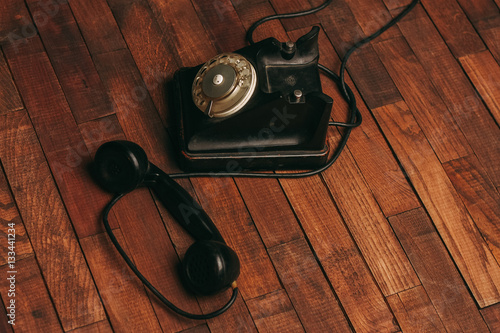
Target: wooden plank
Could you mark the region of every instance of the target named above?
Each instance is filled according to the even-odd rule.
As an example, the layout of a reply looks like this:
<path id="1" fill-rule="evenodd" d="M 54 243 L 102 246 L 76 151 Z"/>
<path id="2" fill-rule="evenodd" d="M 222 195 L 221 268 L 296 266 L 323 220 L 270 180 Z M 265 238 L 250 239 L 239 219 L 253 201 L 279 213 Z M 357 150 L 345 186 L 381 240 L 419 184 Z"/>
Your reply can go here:
<path id="1" fill-rule="evenodd" d="M 419 284 L 418 279 L 383 213 L 380 209 L 350 153 L 346 150 L 332 167 L 321 174 L 327 185 L 348 228 L 382 291 L 385 296 L 390 295 L 415 286 Z M 330 140 L 334 137 L 330 129 Z"/>
<path id="2" fill-rule="evenodd" d="M 280 181 L 291 204 L 325 273 L 356 332 L 397 331 L 398 327 L 394 323 L 394 318 L 386 303 L 365 262 L 331 199 L 330 194 L 323 184 L 322 179 L 318 176 L 301 179 L 284 179 Z M 309 297 L 305 297 L 303 301 L 308 309 Z"/>
<path id="3" fill-rule="evenodd" d="M 153 308 L 144 287 L 141 282 L 129 268 L 116 250 L 106 234 L 104 233 L 80 239 L 80 243 L 85 255 L 111 324 L 116 331 L 147 331 L 152 332 L 161 330 Z M 114 232 L 118 241 L 127 253 L 129 251 L 120 230 L 115 228 Z"/>
<path id="4" fill-rule="evenodd" d="M 193 178 L 191 181 L 203 207 L 209 216 L 211 216 L 228 245 L 238 254 L 241 265 L 241 272 L 238 283 L 243 299 L 251 299 L 279 289 L 280 284 L 262 242 L 235 184 L 232 179 L 212 178 Z"/>
<path id="5" fill-rule="evenodd" d="M 483 307 L 496 303 L 500 297 L 499 291 L 500 283 L 500 269 L 494 258 L 466 210 L 464 205 L 447 176 L 443 168 L 409 110 L 403 102 L 393 105 L 373 110 L 382 128 L 408 175 L 413 185 L 457 265 L 461 273 L 479 305 Z"/>
<path id="6" fill-rule="evenodd" d="M 453 120 L 446 106 L 436 92 L 427 75 L 404 39 L 396 38 L 375 44 L 374 47 L 411 110 L 434 150 L 442 162 L 468 155 L 471 151 L 468 143 L 460 129 Z"/>
<path id="7" fill-rule="evenodd" d="M 10 46 L 3 48 L 21 94 L 50 166 L 78 236 L 82 237 L 102 231 L 102 226 L 97 222 L 103 207 L 110 197 L 99 191 L 92 196 L 87 194 L 97 189 L 88 172 L 84 167 L 90 162 L 90 158 L 73 116 L 48 58 L 38 37 L 33 37 L 25 44 L 19 46 L 19 54 Z"/>
<path id="8" fill-rule="evenodd" d="M 86 43 L 90 53 L 94 56 L 100 53 L 108 52 L 128 48 L 115 21 L 106 0 L 68 0 L 71 9 Z"/>
<path id="9" fill-rule="evenodd" d="M 62 328 L 48 292 L 44 283 L 44 279 L 41 274 L 36 260 L 34 256 L 16 261 L 14 274 L 8 264 L 0 267 L 2 277 L 0 284 L 1 292 L 5 307 L 9 314 L 12 314 L 11 309 L 14 309 L 14 317 L 9 317 L 9 321 L 13 323 L 12 326 L 16 332 L 27 332 L 31 331 L 46 332 L 63 332 Z"/>
<path id="10" fill-rule="evenodd" d="M 491 332 L 495 332 L 500 331 L 500 304 L 496 304 L 489 307 L 480 310 L 483 316 L 483 317 L 489 328 Z"/>
<path id="11" fill-rule="evenodd" d="M 308 10 L 317 6 L 312 6 L 309 1 L 291 0 L 269 0 L 275 10 L 277 14 L 293 13 L 301 11 Z M 289 19 L 281 19 L 282 23 L 286 31 L 294 30 L 305 27 L 308 27 L 319 24 L 319 21 L 315 14 L 311 15 L 305 16 Z"/>
<path id="12" fill-rule="evenodd" d="M 104 311 L 83 256 L 73 229 L 51 175 L 41 148 L 26 111 L 16 111 L 0 117 L 0 156 L 15 199 L 35 253 L 48 290 L 64 329 L 68 330 L 79 327 L 105 319 Z"/>
<path id="13" fill-rule="evenodd" d="M 348 323 L 339 305 L 326 280 L 323 278 L 321 270 L 316 260 L 307 243 L 304 239 L 300 239 L 274 247 L 268 250 L 282 282 L 295 308 L 305 330 L 312 332 L 328 331 L 331 332 L 345 332 L 350 330 Z"/>
<path id="14" fill-rule="evenodd" d="M 39 33 L 65 96 L 77 123 L 88 121 L 99 118 L 114 112 L 110 100 L 105 91 L 94 66 L 86 45 L 73 16 L 68 4 L 58 4 L 56 14 L 37 25 Z M 28 5 L 31 13 L 41 13 L 44 9 L 44 4 L 36 0 L 29 0 Z"/>
<path id="15" fill-rule="evenodd" d="M 487 331 L 486 325 L 482 319 L 475 303 L 448 253 L 431 221 L 423 209 L 418 209 L 395 216 L 389 219 L 412 263 L 431 301 L 443 324 L 448 332 L 483 332 Z"/>
<path id="16" fill-rule="evenodd" d="M 384 26 L 393 18 L 381 0 L 372 1 L 354 0 L 344 0 L 347 4 L 355 17 L 365 36 L 369 36 L 377 32 L 380 28 Z M 377 42 L 390 39 L 401 36 L 401 33 L 398 28 L 394 26 L 375 39 L 374 42 Z M 397 0 L 399 3 L 406 2 Z"/>
<path id="17" fill-rule="evenodd" d="M 303 237 L 303 233 L 278 181 L 274 179 L 259 179 L 235 178 L 236 184 L 262 240 L 267 248 L 269 248 Z"/>
<path id="18" fill-rule="evenodd" d="M 22 109 L 23 105 L 18 92 L 13 81 L 11 74 L 4 57 L 2 51 L 0 50 L 0 109 L 0 115 L 7 112 Z"/>
<path id="19" fill-rule="evenodd" d="M 197 326 L 196 326 L 192 328 L 184 330 L 184 331 L 178 333 L 210 333 L 210 331 L 207 325 L 205 324 Z"/>
<path id="20" fill-rule="evenodd" d="M 276 14 L 271 4 L 267 1 L 258 2 L 240 1 L 233 1 L 233 5 L 240 19 L 246 30 L 257 21 L 264 17 Z M 272 37 L 282 41 L 288 40 L 288 36 L 279 20 L 273 20 L 265 23 L 265 27 L 259 28 L 254 32 L 253 37 L 256 42 Z"/>
<path id="21" fill-rule="evenodd" d="M 252 316 L 256 326 L 259 332 L 283 332 L 287 331 L 292 332 L 305 332 L 295 310 L 290 301 L 288 296 L 284 290 L 277 290 L 277 291 L 249 300 L 246 303 Z"/>
<path id="22" fill-rule="evenodd" d="M 455 0 L 437 1 L 429 0 L 422 0 L 422 4 L 431 18 L 436 27 L 446 42 L 455 57 L 461 57 L 466 55 L 484 51 L 486 48 L 480 37 L 479 37 L 471 23 L 467 18 L 459 4 Z"/>
<path id="23" fill-rule="evenodd" d="M 141 146 L 155 162 L 154 163 L 165 171 L 169 172 L 178 170 L 172 162 L 169 162 L 169 158 L 171 149 L 167 133 L 148 93 L 147 88 L 136 66 L 133 58 L 128 50 L 120 50 L 112 52 L 96 55 L 94 59 L 95 64 L 103 83 L 115 105 L 117 117 L 125 135 L 128 140 L 135 142 Z"/>
<path id="24" fill-rule="evenodd" d="M 219 53 L 230 52 L 247 46 L 245 38 L 246 32 L 230 0 L 219 0 L 215 2 L 210 2 L 199 0 L 193 0 L 192 2 L 195 8 L 196 12 L 204 14 L 200 15 L 200 19 L 212 42 Z"/>
<path id="25" fill-rule="evenodd" d="M 72 333 L 112 333 L 113 331 L 110 325 L 108 320 L 104 320 L 96 323 L 79 328 L 76 329 L 68 332 Z"/>
<path id="26" fill-rule="evenodd" d="M 167 113 L 167 100 L 170 96 L 166 93 L 165 83 L 173 77 L 174 71 L 178 68 L 177 61 L 174 57 L 173 46 L 169 44 L 165 34 L 161 30 L 153 15 L 149 6 L 145 0 L 141 0 L 132 2 L 117 0 L 107 1 L 127 43 L 129 49 L 132 55 L 144 81 L 147 89 L 165 125 L 170 126 L 172 114 Z"/>
<path id="27" fill-rule="evenodd" d="M 374 50 L 372 45 L 366 45 L 351 56 L 347 66 L 348 71 L 369 108 L 375 108 L 380 106 L 394 103 L 401 100 L 401 96 L 390 76 Z M 322 11 L 316 14 L 320 19 L 321 23 L 338 54 L 342 57 L 350 47 L 360 40 L 366 37 L 351 11 L 344 1 L 335 1 Z M 313 0 L 310 2 L 317 6 L 322 3 L 322 0 Z"/>
<path id="28" fill-rule="evenodd" d="M 6 254 L 11 251 L 8 248 L 10 244 L 8 243 L 14 234 L 15 256 L 16 260 L 20 260 L 27 257 L 33 256 L 34 254 L 31 244 L 26 232 L 24 225 L 9 187 L 8 182 L 2 169 L 0 167 L 0 239 L 2 243 L 0 243 L 0 253 L 4 254 L 0 258 L 0 266 L 7 264 L 8 260 Z M 13 228 L 8 224 L 14 224 Z M 14 233 L 10 230 L 8 229 L 14 229 Z"/>
<path id="29" fill-rule="evenodd" d="M 357 105 L 363 117 L 363 122 L 362 126 L 354 130 L 349 140 L 348 146 L 359 168 L 386 217 L 391 216 L 418 207 L 419 203 L 414 191 L 408 183 L 401 169 L 374 119 L 372 114 L 367 108 L 358 92 L 354 89 Z M 322 76 L 323 91 L 334 99 L 332 118 L 337 121 L 347 121 L 348 107 L 340 94 L 336 85 L 327 76 Z M 325 33 L 320 30 L 319 43 L 321 63 L 330 68 L 337 68 L 341 65 Z M 289 33 L 293 38 L 297 38 L 307 30 L 303 29 Z M 345 80 L 350 87 L 355 87 L 348 75 Z"/>
<path id="30" fill-rule="evenodd" d="M 449 111 L 474 151 L 479 158 L 496 185 L 500 182 L 500 169 L 495 166 L 499 163 L 500 135 L 500 130 L 491 117 L 481 98 L 477 93 L 475 88 L 466 76 L 426 13 L 418 6 L 399 26 L 411 48 L 420 62 Z M 485 145 L 485 140 L 491 144 Z"/>
<path id="31" fill-rule="evenodd" d="M 447 174 L 468 210 L 476 225 L 497 260 L 500 261 L 500 227 L 497 222 L 500 221 L 500 195 L 488 177 L 480 163 L 475 156 L 469 156 L 464 158 L 448 162 L 443 165 Z"/>
<path id="32" fill-rule="evenodd" d="M 465 71 L 489 109 L 498 124 L 500 124 L 500 84 L 498 80 L 500 76 L 500 67 L 489 51 L 486 51 L 466 56 L 459 59 Z"/>
<path id="33" fill-rule="evenodd" d="M 171 39 L 170 42 L 177 54 L 182 65 L 187 67 L 199 65 L 217 54 L 216 50 L 211 43 L 207 33 L 204 29 L 202 24 L 190 0 L 165 1 L 161 0 L 148 0 L 151 8 L 163 32 Z"/>
<path id="34" fill-rule="evenodd" d="M 8 323 L 9 319 L 9 317 L 7 317 L 7 312 L 2 301 L 0 301 L 0 331 L 6 333 L 13 333 L 12 327 L 14 327 L 12 325 Z"/>
<path id="35" fill-rule="evenodd" d="M 421 285 L 388 297 L 387 300 L 395 315 L 403 332 L 446 332 L 446 330 L 430 300 L 425 290 Z"/>

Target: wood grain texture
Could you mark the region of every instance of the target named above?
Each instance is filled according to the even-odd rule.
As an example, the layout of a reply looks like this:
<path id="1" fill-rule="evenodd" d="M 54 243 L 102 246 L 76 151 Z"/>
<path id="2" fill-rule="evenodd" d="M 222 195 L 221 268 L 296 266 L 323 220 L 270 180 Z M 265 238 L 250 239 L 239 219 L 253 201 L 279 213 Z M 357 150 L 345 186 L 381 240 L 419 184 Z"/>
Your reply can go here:
<path id="1" fill-rule="evenodd" d="M 500 258 L 500 227 L 497 222 L 500 221 L 500 195 L 488 177 L 479 161 L 473 155 L 468 157 L 448 162 L 443 166 L 446 172 L 469 212 L 481 234 L 487 243 L 498 262 Z"/>
<path id="2" fill-rule="evenodd" d="M 44 283 L 44 279 L 40 273 L 37 261 L 34 257 L 29 257 L 21 260 L 17 260 L 15 264 L 15 274 L 10 274 L 11 270 L 7 264 L 0 267 L 0 272 L 4 278 L 1 279 L 0 285 L 2 297 L 4 305 L 7 310 L 12 306 L 11 300 L 15 300 L 15 318 L 13 327 L 16 332 L 64 332 Z M 14 280 L 7 280 L 8 277 L 14 277 Z M 14 281 L 14 287 L 12 287 L 11 281 Z M 13 293 L 12 297 L 8 296 Z"/>
<path id="3" fill-rule="evenodd" d="M 406 19 L 398 24 L 412 50 L 415 54 L 423 68 L 426 72 L 459 128 L 491 177 L 496 185 L 500 180 L 500 170 L 496 166 L 499 162 L 500 140 L 500 130 L 491 117 L 480 96 L 476 92 L 477 86 L 473 86 L 446 45 L 433 23 L 422 9 L 418 7 Z M 496 81 L 492 78 L 487 82 L 491 85 L 495 85 Z M 485 140 L 491 144 L 485 145 Z"/>
<path id="4" fill-rule="evenodd" d="M 460 58 L 460 62 L 468 76 L 478 91 L 483 100 L 498 124 L 500 123 L 500 84 L 498 80 L 500 76 L 500 67 L 489 51 L 486 51 L 466 56 Z"/>
<path id="5" fill-rule="evenodd" d="M 93 56 L 102 53 L 114 51 L 121 49 L 127 48 L 127 46 L 109 8 L 106 0 L 67 0 L 70 6 L 89 51 Z"/>
<path id="6" fill-rule="evenodd" d="M 386 216 L 391 216 L 418 207 L 419 203 L 413 190 L 407 181 L 385 139 L 368 108 L 364 104 L 351 79 L 347 76 L 347 84 L 352 88 L 358 102 L 357 105 L 363 117 L 363 126 L 356 128 L 349 140 L 348 146 L 355 161 L 380 207 Z M 335 121 L 347 121 L 348 107 L 341 96 L 337 87 L 331 79 L 323 75 L 322 82 L 324 92 L 333 98 L 335 102 L 333 106 L 332 117 Z M 324 32 L 320 31 L 319 41 L 320 57 L 321 63 L 330 68 L 339 68 L 340 60 L 336 55 L 333 48 Z M 288 33 L 294 38 L 306 33 L 307 28 Z M 397 197 L 397 202 L 393 199 Z"/>
<path id="7" fill-rule="evenodd" d="M 191 1 L 187 0 L 170 1 L 166 2 L 162 0 L 147 0 L 163 32 L 168 33 L 167 36 L 171 41 L 173 48 L 184 66 L 195 66 L 208 60 L 217 54 L 215 47 L 208 41 L 210 40 L 207 33 L 204 29 Z"/>
<path id="8" fill-rule="evenodd" d="M 299 180 L 280 180 L 293 208 L 312 247 L 335 292 L 356 332 L 391 331 L 397 331 L 398 327 L 394 324 L 393 317 L 371 273 L 344 223 L 320 177 L 315 176 Z M 310 298 L 304 298 L 303 302 L 308 302 Z"/>
<path id="9" fill-rule="evenodd" d="M 3 302 L 0 301 L 0 328 L 1 332 L 8 333 L 13 333 L 12 327 L 14 327 L 12 325 L 8 323 L 9 319 L 7 316 L 7 312 L 4 306 Z"/>
<path id="10" fill-rule="evenodd" d="M 399 103 L 394 105 L 373 110 L 383 130 L 406 171 L 415 188 L 458 267 L 480 306 L 484 307 L 498 302 L 500 297 L 500 268 L 494 258 L 466 210 L 464 205 L 442 167 L 420 128 L 404 103 Z M 477 258 L 483 258 L 479 262 Z"/>
<path id="11" fill-rule="evenodd" d="M 321 270 L 308 245 L 304 239 L 300 239 L 285 244 L 276 246 L 269 250 L 270 255 L 282 282 L 287 290 L 289 296 L 306 331 L 316 332 L 328 330 L 332 332 L 344 332 L 349 331 L 349 325 L 339 305 L 326 280 L 321 277 Z"/>
<path id="12" fill-rule="evenodd" d="M 277 290 L 277 291 L 246 301 L 247 307 L 248 307 L 257 328 L 261 332 L 304 332 L 304 329 L 290 300 L 287 294 L 284 290 Z"/>
<path id="13" fill-rule="evenodd" d="M 403 38 L 396 38 L 374 44 L 375 49 L 415 117 L 441 162 L 444 162 L 467 155 L 472 151 L 464 135 L 451 116 L 446 106 L 436 92 L 434 87 L 411 49 Z"/>
<path id="14" fill-rule="evenodd" d="M 496 332 L 500 330 L 500 304 L 496 304 L 489 307 L 480 310 L 483 316 L 483 317 L 489 328 L 491 332 Z"/>
<path id="15" fill-rule="evenodd" d="M 173 50 L 173 45 L 169 44 L 165 33 L 162 32 L 149 6 L 145 0 L 131 2 L 118 0 L 107 1 L 126 41 L 129 49 L 136 63 L 146 87 L 166 127 L 171 124 L 171 113 L 167 114 L 167 98 L 169 97 L 166 91 L 165 84 L 167 81 L 172 79 L 174 71 L 178 67 Z"/>
<path id="16" fill-rule="evenodd" d="M 336 164 L 324 172 L 322 176 L 326 183 L 348 228 L 382 291 L 385 296 L 390 295 L 420 284 L 406 256 L 383 213 L 380 209 L 350 153 L 347 149 L 339 158 Z M 352 205 L 355 201 L 356 209 L 352 209 Z M 330 139 L 334 136 L 330 130 Z"/>
<path id="17" fill-rule="evenodd" d="M 418 286 L 388 297 L 387 300 L 393 311 L 403 332 L 446 332 L 446 330 L 442 323 L 425 290 L 422 286 Z"/>
<path id="18" fill-rule="evenodd" d="M 147 294 L 145 288 L 140 281 L 125 263 L 109 239 L 107 234 L 99 234 L 81 239 L 80 242 L 101 297 L 111 324 L 116 331 L 148 331 L 153 332 L 162 330 L 161 329 Z M 120 229 L 115 229 L 114 233 L 118 241 L 122 246 L 126 252 L 129 252 Z"/>
<path id="19" fill-rule="evenodd" d="M 276 14 L 291 13 L 312 9 L 311 5 L 308 1 L 292 0 L 269 0 L 269 1 L 275 10 Z M 314 13 L 307 16 L 281 20 L 282 24 L 286 31 L 296 30 L 300 28 L 313 26 L 318 24 L 319 20 Z"/>
<path id="20" fill-rule="evenodd" d="M 16 260 L 20 260 L 24 258 L 33 256 L 34 252 L 27 234 L 24 225 L 9 187 L 8 182 L 2 169 L 0 169 L 0 233 L 0 240 L 3 240 L 0 244 L 0 266 L 6 265 L 8 261 L 6 254 L 11 251 L 7 248 L 13 244 L 8 242 L 13 238 L 8 234 L 14 234 L 13 240 L 15 248 L 15 256 Z M 9 229 L 14 229 L 15 233 L 12 233 Z M 13 228 L 11 226 L 13 223 Z"/>
<path id="21" fill-rule="evenodd" d="M 423 286 L 442 322 L 448 332 L 486 332 L 486 326 L 468 290 L 433 225 L 426 213 L 423 209 L 417 209 L 396 216 L 389 219 L 412 263 L 421 281 Z"/>
<path id="22" fill-rule="evenodd" d="M 83 326 L 105 319 L 105 314 L 90 273 L 86 264 L 73 229 L 67 215 L 44 156 L 26 111 L 17 111 L 3 116 L 0 121 L 0 156 L 15 199 L 28 234 L 47 288 L 56 309 L 63 328 L 67 330 Z M 16 146 L 15 150 L 9 148 Z"/>
<path id="23" fill-rule="evenodd" d="M 108 320 L 105 320 L 92 324 L 79 328 L 70 331 L 68 332 L 75 333 L 112 333 L 113 331 L 110 325 Z"/>
<path id="24" fill-rule="evenodd" d="M 485 50 L 485 46 L 481 39 L 476 32 L 460 6 L 456 0 L 434 1 L 430 0 L 422 0 L 422 4 L 446 42 L 452 52 L 457 58 L 463 56 L 479 52 Z"/>
<path id="25" fill-rule="evenodd" d="M 366 104 L 371 108 L 394 103 L 401 100 L 401 96 L 393 81 L 371 45 L 367 45 L 351 55 L 348 65 L 348 72 L 355 83 Z M 366 37 L 350 9 L 344 1 L 334 1 L 331 5 L 317 14 L 323 27 L 336 51 L 342 57 L 354 43 L 361 40 Z M 324 2 L 321 0 L 312 0 L 311 3 L 315 5 L 319 5 Z"/>
<path id="26" fill-rule="evenodd" d="M 11 74 L 4 57 L 0 49 L 0 85 L 2 88 L 0 91 L 0 114 L 21 109 L 23 107 L 22 102 L 13 81 Z"/>
<path id="27" fill-rule="evenodd" d="M 40 22 L 37 27 L 45 48 L 67 101 L 77 123 L 83 122 L 102 117 L 113 112 L 112 106 L 96 70 L 74 17 L 68 4 L 57 4 L 52 11 L 47 12 L 42 2 L 29 0 L 28 5 L 31 13 L 40 15 Z"/>

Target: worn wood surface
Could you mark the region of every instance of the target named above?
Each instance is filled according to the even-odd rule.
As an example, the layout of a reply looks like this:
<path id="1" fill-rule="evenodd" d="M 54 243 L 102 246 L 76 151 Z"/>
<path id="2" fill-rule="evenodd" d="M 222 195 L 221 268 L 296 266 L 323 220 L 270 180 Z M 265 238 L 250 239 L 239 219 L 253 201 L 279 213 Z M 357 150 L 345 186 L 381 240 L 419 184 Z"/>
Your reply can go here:
<path id="1" fill-rule="evenodd" d="M 205 321 L 187 320 L 166 309 L 134 276 L 113 247 L 101 224 L 101 211 L 111 196 L 95 185 L 86 168 L 101 143 L 123 138 L 140 143 L 154 163 L 168 172 L 179 172 L 172 143 L 172 112 L 164 85 L 180 67 L 197 65 L 222 52 L 230 52 L 246 45 L 245 33 L 254 21 L 267 15 L 297 11 L 321 4 L 324 0 L 0 0 L 0 332 L 489 332 L 500 332 L 500 2 L 496 0 L 423 0 L 405 20 L 351 56 L 346 81 L 352 87 L 365 123 L 352 132 L 349 144 L 335 165 L 322 174 L 304 179 L 191 178 L 178 181 L 210 215 L 230 246 L 237 252 L 243 265 L 238 283 L 241 293 L 233 307 L 222 316 Z M 229 291 L 210 297 L 197 297 L 185 292 L 175 269 L 192 240 L 147 189 L 139 190 L 125 197 L 110 215 L 110 225 L 138 268 L 163 293 L 182 308 L 196 313 L 208 313 L 228 300 Z M 307 17 L 269 22 L 255 31 L 254 39 L 296 40 L 314 25 L 320 25 L 320 62 L 337 71 L 349 46 L 377 30 L 411 0 L 336 0 L 323 11 Z M 323 90 L 335 99 L 331 119 L 346 121 L 346 106 L 333 83 L 322 76 Z M 342 132 L 332 128 L 328 133 L 329 144 L 336 145 Z M 15 326 L 11 320 L 11 300 L 15 300 Z M 15 249 L 8 240 L 15 228 Z"/>

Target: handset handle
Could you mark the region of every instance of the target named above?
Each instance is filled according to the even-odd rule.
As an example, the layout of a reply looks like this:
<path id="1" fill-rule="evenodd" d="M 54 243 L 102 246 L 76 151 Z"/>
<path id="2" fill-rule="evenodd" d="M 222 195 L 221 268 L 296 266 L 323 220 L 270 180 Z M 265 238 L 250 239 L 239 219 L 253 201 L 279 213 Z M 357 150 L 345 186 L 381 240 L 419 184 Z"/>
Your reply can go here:
<path id="1" fill-rule="evenodd" d="M 148 171 L 145 182 L 148 186 L 152 188 L 154 192 L 173 217 L 174 217 L 187 232 L 197 240 L 213 240 L 225 243 L 224 239 L 217 229 L 213 222 L 207 214 L 202 208 L 190 195 L 186 190 L 159 168 L 150 162 Z"/>

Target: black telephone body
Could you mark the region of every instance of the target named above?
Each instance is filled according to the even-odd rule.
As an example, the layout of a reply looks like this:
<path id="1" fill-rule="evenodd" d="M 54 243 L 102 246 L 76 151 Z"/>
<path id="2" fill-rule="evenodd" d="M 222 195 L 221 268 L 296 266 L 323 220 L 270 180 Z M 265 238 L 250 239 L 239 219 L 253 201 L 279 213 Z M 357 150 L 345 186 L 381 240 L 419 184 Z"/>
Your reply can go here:
<path id="1" fill-rule="evenodd" d="M 326 163 L 329 150 L 325 139 L 333 100 L 322 92 L 318 66 L 319 53 L 318 46 L 319 27 L 313 27 L 311 31 L 294 42 L 281 42 L 274 38 L 269 38 L 231 53 L 223 53 L 196 67 L 182 68 L 176 72 L 170 87 L 176 121 L 176 143 L 181 169 L 193 171 L 224 171 L 294 169 L 319 167 Z"/>

